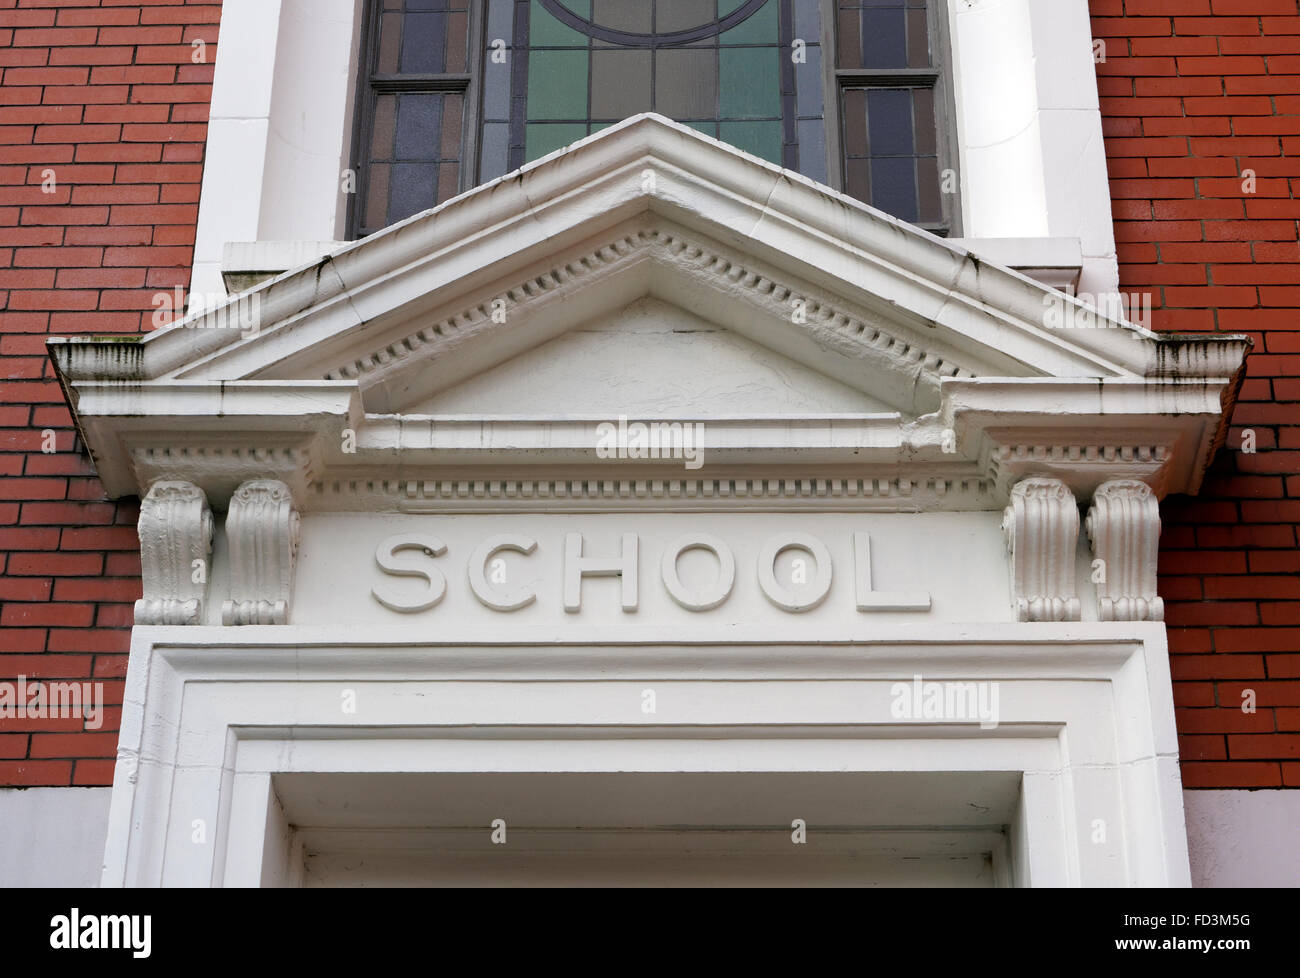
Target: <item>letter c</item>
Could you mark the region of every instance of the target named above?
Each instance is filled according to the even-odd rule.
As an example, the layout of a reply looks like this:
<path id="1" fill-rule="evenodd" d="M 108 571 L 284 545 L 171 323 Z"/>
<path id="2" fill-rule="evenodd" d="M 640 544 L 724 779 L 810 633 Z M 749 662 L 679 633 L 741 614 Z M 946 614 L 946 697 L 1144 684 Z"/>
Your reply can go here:
<path id="1" fill-rule="evenodd" d="M 481 543 L 473 552 L 470 558 L 468 569 L 470 587 L 477 599 L 488 608 L 502 612 L 511 612 L 527 606 L 536 600 L 536 594 L 526 587 L 520 586 L 505 588 L 493 586 L 486 579 L 485 569 L 488 562 L 500 550 L 509 550 L 527 555 L 533 553 L 537 546 L 536 540 L 520 535 L 503 534 L 491 537 Z"/>

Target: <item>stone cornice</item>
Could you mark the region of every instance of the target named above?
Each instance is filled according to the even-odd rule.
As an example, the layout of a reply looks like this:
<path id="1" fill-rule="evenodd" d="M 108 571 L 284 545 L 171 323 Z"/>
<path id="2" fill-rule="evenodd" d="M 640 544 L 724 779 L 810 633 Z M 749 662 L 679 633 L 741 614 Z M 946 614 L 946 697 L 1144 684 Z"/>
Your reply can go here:
<path id="1" fill-rule="evenodd" d="M 142 494 L 158 479 L 190 481 L 218 508 L 247 480 L 277 479 L 301 500 L 329 483 L 522 482 L 538 478 L 672 479 L 671 466 L 598 459 L 595 419 L 568 418 L 546 403 L 529 418 L 399 416 L 408 405 L 649 293 L 894 407 L 898 414 L 756 418 L 682 417 L 703 422 L 708 480 L 805 476 L 942 487 L 988 484 L 971 496 L 983 506 L 1005 505 L 1014 483 L 1037 475 L 1059 479 L 1083 502 L 1105 481 L 1139 479 L 1158 494 L 1195 491 L 1224 431 L 1249 341 L 1239 337 L 1164 337 L 1110 319 L 1013 271 L 986 263 L 947 242 L 656 116 L 640 116 L 305 267 L 139 341 L 51 340 L 51 357 L 109 494 Z M 1081 313 L 1087 328 L 1050 329 L 1044 309 L 1053 303 Z"/>
<path id="2" fill-rule="evenodd" d="M 960 343 L 996 350 L 1051 375 L 1222 376 L 1239 359 L 1247 341 L 1241 337 L 1162 337 L 1103 315 L 1014 271 L 978 259 L 964 250 L 788 171 L 784 171 L 658 116 L 644 115 L 627 120 L 567 149 L 289 273 L 239 297 L 248 307 L 246 322 L 235 300 L 145 338 L 107 351 L 81 342 L 59 353 L 67 376 L 148 380 L 171 376 L 251 378 L 292 351 L 306 350 L 344 332 L 372 331 L 403 306 L 489 269 L 529 267 L 591 239 L 639 215 L 652 214 L 713 238 L 742 243 L 756 259 L 773 261 L 810 279 L 816 296 L 841 293 L 893 307 Z M 1087 328 L 1051 330 L 1044 328 L 1045 295 L 1088 324 Z"/>
<path id="3" fill-rule="evenodd" d="M 1035 474 L 1063 479 L 1083 501 L 1103 482 L 1138 478 L 1159 494 L 1196 491 L 1220 421 L 1219 402 L 1228 385 L 1199 382 L 1174 391 L 1170 383 L 1125 379 L 1092 383 L 1040 378 L 1014 381 L 945 381 L 943 409 L 910 422 L 899 414 L 649 418 L 700 425 L 701 474 L 685 471 L 681 460 L 611 460 L 599 456 L 601 418 L 384 416 L 363 414 L 355 381 L 120 384 L 102 381 L 80 386 L 79 415 L 107 489 L 114 495 L 141 493 L 157 479 L 180 479 L 197 484 L 219 508 L 242 481 L 263 478 L 281 479 L 300 497 L 319 484 L 391 482 L 396 471 L 409 483 L 592 479 L 614 481 L 689 478 L 845 478 L 938 485 L 987 483 L 998 506 L 1006 502 L 1012 484 Z"/>

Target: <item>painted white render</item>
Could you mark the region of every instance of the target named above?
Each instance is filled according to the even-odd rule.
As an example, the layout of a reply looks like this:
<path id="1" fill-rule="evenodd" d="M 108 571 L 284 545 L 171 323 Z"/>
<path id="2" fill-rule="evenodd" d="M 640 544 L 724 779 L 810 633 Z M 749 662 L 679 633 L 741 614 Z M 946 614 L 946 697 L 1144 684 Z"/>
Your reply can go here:
<path id="1" fill-rule="evenodd" d="M 744 774 L 805 775 L 839 823 L 805 871 L 808 880 L 838 880 L 834 853 L 854 852 L 875 868 L 856 883 L 899 882 L 901 854 L 957 853 L 972 872 L 947 881 L 1011 885 L 1186 886 L 1190 881 L 1163 617 L 1153 578 L 1161 496 L 1194 491 L 1225 430 L 1247 340 L 1161 335 L 1109 318 L 1022 275 L 660 117 L 637 117 L 136 343 L 52 340 L 59 375 L 109 494 L 140 496 L 144 598 L 138 602 L 104 870 L 106 885 L 293 885 L 356 881 L 355 853 L 373 853 L 389 879 L 410 852 L 426 883 L 485 872 L 475 809 L 408 815 L 441 776 L 481 773 L 516 806 L 507 820 L 529 841 L 497 879 L 571 879 L 586 847 L 615 851 L 628 879 L 646 865 L 645 829 L 681 824 L 718 842 L 717 860 L 745 879 L 790 879 L 788 854 L 762 849 L 804 814 L 756 807 L 739 837 L 709 835 L 743 809 Z M 692 808 L 690 780 L 677 781 L 652 825 L 596 795 L 559 863 L 538 832 L 557 824 L 562 798 L 520 790 L 520 775 L 607 775 L 636 774 L 630 792 L 688 773 L 719 775 L 717 809 Z M 692 433 L 697 459 L 604 452 L 603 433 L 663 422 Z M 892 786 L 896 809 L 853 806 L 833 771 Z M 371 789 L 392 804 L 357 822 L 342 801 Z M 303 775 L 336 807 L 303 807 Z"/>
<path id="2" fill-rule="evenodd" d="M 111 792 L 109 788 L 44 787 L 0 790 L 0 887 L 51 887 L 88 888 L 100 885 Z"/>

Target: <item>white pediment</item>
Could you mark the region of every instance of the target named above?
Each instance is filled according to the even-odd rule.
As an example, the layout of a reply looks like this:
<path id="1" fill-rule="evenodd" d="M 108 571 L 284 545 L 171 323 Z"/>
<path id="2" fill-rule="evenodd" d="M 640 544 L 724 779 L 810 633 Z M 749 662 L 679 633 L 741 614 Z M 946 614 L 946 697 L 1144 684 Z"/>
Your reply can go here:
<path id="1" fill-rule="evenodd" d="M 442 416 L 527 415 L 573 415 L 597 417 L 706 418 L 742 415 L 852 414 L 889 412 L 887 404 L 719 325 L 656 298 L 644 297 L 612 314 L 596 318 L 429 397 L 404 407 L 405 414 Z"/>
<path id="2" fill-rule="evenodd" d="M 105 484 L 113 495 L 143 492 L 154 479 L 185 476 L 222 499 L 242 477 L 276 477 L 303 488 L 336 480 L 387 487 L 398 471 L 410 493 L 452 484 L 431 479 L 505 465 L 608 474 L 593 453 L 592 418 L 639 414 L 708 421 L 710 465 L 861 479 L 892 488 L 926 484 L 937 500 L 954 487 L 974 487 L 964 506 L 1004 499 L 1012 481 L 1035 473 L 1065 479 L 1083 498 L 1107 479 L 1141 479 L 1159 492 L 1194 491 L 1223 434 L 1249 340 L 1240 337 L 1160 335 L 1092 311 L 1082 303 L 838 193 L 658 116 L 645 114 L 615 126 L 140 341 L 52 340 L 55 364 Z M 820 492 L 813 478 L 798 491 Z"/>

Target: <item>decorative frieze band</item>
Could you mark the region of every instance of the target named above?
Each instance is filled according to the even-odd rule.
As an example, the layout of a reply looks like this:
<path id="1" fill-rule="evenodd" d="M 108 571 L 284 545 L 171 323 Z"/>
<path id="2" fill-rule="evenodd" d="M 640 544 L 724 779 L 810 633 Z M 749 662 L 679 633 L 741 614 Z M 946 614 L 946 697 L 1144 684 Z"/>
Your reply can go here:
<path id="1" fill-rule="evenodd" d="M 1005 511 L 1002 525 L 1011 559 L 1012 601 L 1019 621 L 1078 621 L 1081 617 L 1081 604 L 1076 594 L 1075 563 L 1080 523 L 1077 503 L 1068 486 L 1062 480 L 1036 477 L 1020 481 L 1012 488 L 1010 504 Z"/>
<path id="2" fill-rule="evenodd" d="M 226 522 L 230 556 L 230 598 L 222 605 L 222 622 L 226 625 L 267 624 L 287 624 L 300 534 L 300 521 L 289 486 L 276 480 L 254 480 L 241 484 L 232 496 Z"/>
<path id="3" fill-rule="evenodd" d="M 1154 492 L 1147 484 L 1136 480 L 1116 480 L 1102 485 L 1097 490 L 1086 520 L 1086 526 L 1094 556 L 1094 579 L 1097 589 L 1098 615 L 1101 620 L 1130 621 L 1163 620 L 1163 601 L 1157 594 L 1157 567 L 1160 529 L 1159 504 Z"/>
<path id="4" fill-rule="evenodd" d="M 772 270 L 751 268 L 740 255 L 726 254 L 717 244 L 689 239 L 677 231 L 663 228 L 645 228 L 621 236 L 600 247 L 503 290 L 499 294 L 462 309 L 395 342 L 347 362 L 337 364 L 323 376 L 327 379 L 355 379 L 409 357 L 427 355 L 426 346 L 494 321 L 493 298 L 504 301 L 511 317 L 519 308 L 565 289 L 578 287 L 580 281 L 646 253 L 721 282 L 727 293 L 759 303 L 774 302 L 786 316 L 788 301 L 809 292 L 814 295 L 807 300 L 807 322 L 828 324 L 849 342 L 863 344 L 902 361 L 917 364 L 920 372 L 936 382 L 942 377 L 970 378 L 976 376 L 974 365 L 954 362 L 955 351 L 938 352 L 928 348 L 920 335 L 896 335 L 883 328 L 877 319 L 828 296 L 815 298 L 815 290 L 802 289 L 793 282 L 776 281 Z"/>
<path id="5" fill-rule="evenodd" d="M 166 480 L 153 483 L 142 501 L 138 529 L 141 551 L 143 597 L 134 604 L 135 623 L 141 625 L 201 625 L 209 577 L 209 558 L 212 548 L 213 521 L 206 497 L 201 489 L 189 482 Z"/>

